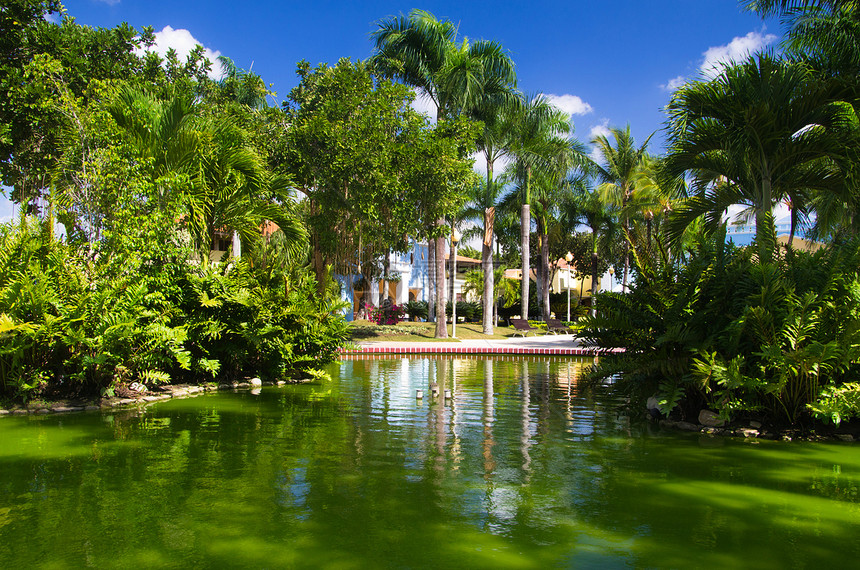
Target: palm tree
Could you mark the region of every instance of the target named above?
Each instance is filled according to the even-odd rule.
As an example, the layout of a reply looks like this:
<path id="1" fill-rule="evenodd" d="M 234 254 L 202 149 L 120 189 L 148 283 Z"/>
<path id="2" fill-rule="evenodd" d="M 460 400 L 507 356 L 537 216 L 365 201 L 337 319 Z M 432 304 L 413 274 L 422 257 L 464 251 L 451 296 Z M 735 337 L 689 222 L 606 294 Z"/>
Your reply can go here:
<path id="1" fill-rule="evenodd" d="M 596 313 L 595 304 L 597 289 L 601 245 L 605 248 L 613 238 L 616 231 L 616 224 L 615 217 L 597 190 L 589 186 L 587 177 L 577 176 L 567 181 L 572 190 L 573 199 L 565 203 L 566 208 L 562 214 L 568 218 L 568 224 L 572 226 L 580 222 L 591 230 L 591 274 L 592 284 L 591 313 L 593 317 Z"/>
<path id="2" fill-rule="evenodd" d="M 228 116 L 201 122 L 201 130 L 205 135 L 206 144 L 201 153 L 201 165 L 194 180 L 195 184 L 201 188 L 205 205 L 205 220 L 206 238 L 200 240 L 205 250 L 214 249 L 214 229 L 219 228 L 228 228 L 233 230 L 235 238 L 233 256 L 238 257 L 239 242 L 257 246 L 262 238 L 261 228 L 267 219 L 275 222 L 283 234 L 286 242 L 293 248 L 293 253 L 307 244 L 307 231 L 287 205 L 294 203 L 292 197 L 291 180 L 284 176 L 275 176 L 268 171 L 262 158 L 248 143 L 249 134 Z"/>
<path id="3" fill-rule="evenodd" d="M 816 68 L 821 69 L 832 75 L 842 75 L 852 83 L 860 67 L 860 5 L 854 0 L 745 0 L 741 3 L 747 11 L 754 11 L 763 17 L 778 16 L 788 29 L 784 44 L 789 53 L 811 61 Z"/>
<path id="4" fill-rule="evenodd" d="M 485 101 L 505 98 L 515 89 L 516 77 L 513 63 L 498 43 L 487 41 L 470 42 L 466 37 L 458 46 L 456 26 L 448 20 L 441 21 L 428 12 L 415 9 L 407 16 L 392 17 L 378 22 L 378 29 L 371 34 L 375 44 L 375 52 L 371 59 L 372 65 L 384 76 L 397 79 L 415 88 L 431 99 L 437 108 L 437 122 L 468 114 Z M 447 338 L 444 314 L 445 298 L 444 237 L 436 237 L 435 254 L 436 308 L 443 318 L 436 317 L 436 338 Z M 444 225 L 444 218 L 438 218 L 437 228 Z"/>
<path id="5" fill-rule="evenodd" d="M 492 179 L 492 174 L 488 174 L 488 180 L 475 185 L 469 191 L 469 201 L 462 213 L 462 218 L 468 220 L 481 220 L 480 235 L 482 239 L 482 261 L 483 283 L 482 291 L 483 317 L 482 332 L 489 335 L 493 334 L 493 312 L 495 277 L 493 254 L 495 217 L 496 210 L 502 196 L 503 186 Z"/>
<path id="6" fill-rule="evenodd" d="M 598 189 L 606 202 L 616 207 L 622 219 L 622 229 L 628 242 L 631 238 L 628 204 L 637 190 L 635 182 L 646 158 L 646 148 L 650 140 L 650 135 L 640 147 L 636 146 L 628 124 L 624 130 L 612 127 L 611 134 L 614 140 L 614 147 L 605 135 L 598 135 L 592 140 L 603 159 L 603 164 L 596 164 L 597 178 L 602 182 Z M 625 259 L 622 283 L 622 290 L 626 290 L 629 271 L 629 242 L 625 247 Z"/>
<path id="7" fill-rule="evenodd" d="M 251 109 L 264 109 L 267 105 L 267 98 L 270 93 L 261 77 L 253 72 L 240 69 L 231 58 L 222 55 L 217 58 L 223 72 L 223 76 L 215 84 L 219 93 L 229 100 L 240 104 Z"/>
<path id="8" fill-rule="evenodd" d="M 667 157 L 667 168 L 675 175 L 690 173 L 694 195 L 677 211 L 673 221 L 672 233 L 676 237 L 697 217 L 704 215 L 707 226 L 713 228 L 720 224 L 728 207 L 734 205 L 747 205 L 755 219 L 759 257 L 762 262 L 771 260 L 773 236 L 773 208 L 777 201 L 789 198 L 795 208 L 803 208 L 812 193 L 832 194 L 844 189 L 845 177 L 838 164 L 846 149 L 845 141 L 854 139 L 856 118 L 849 104 L 831 99 L 825 84 L 804 63 L 779 61 L 769 54 L 759 54 L 726 70 L 714 80 L 689 83 L 676 92 L 670 103 L 671 148 Z"/>
<path id="9" fill-rule="evenodd" d="M 250 135 L 229 118 L 201 120 L 196 106 L 190 96 L 178 93 L 163 99 L 138 89 L 129 88 L 120 92 L 116 101 L 109 110 L 116 123 L 132 143 L 135 152 L 149 168 L 149 174 L 157 187 L 157 207 L 164 209 L 170 204 L 181 203 L 187 215 L 187 222 L 200 250 L 207 253 L 211 249 L 215 228 L 230 228 L 245 242 L 256 243 L 260 238 L 260 228 L 264 220 L 273 220 L 279 225 L 288 241 L 299 247 L 307 240 L 306 232 L 289 209 L 289 180 L 271 175 L 265 167 L 263 159 L 249 144 Z"/>
<path id="10" fill-rule="evenodd" d="M 570 117 L 551 104 L 545 96 L 540 95 L 523 100 L 513 119 L 516 126 L 516 137 L 513 141 L 511 153 L 516 159 L 512 167 L 513 175 L 519 182 L 521 256 L 522 262 L 522 319 L 528 319 L 530 260 L 530 241 L 532 190 L 533 174 L 537 169 L 543 169 L 548 173 L 556 169 L 563 163 L 568 168 L 572 163 L 570 142 L 566 139 L 571 127 Z"/>
<path id="11" fill-rule="evenodd" d="M 635 176 L 634 183 L 637 190 L 628 204 L 629 215 L 643 221 L 645 225 L 645 241 L 646 251 L 651 251 L 654 236 L 663 237 L 663 227 L 673 209 L 686 194 L 685 182 L 682 176 L 671 176 L 666 170 L 663 159 L 659 159 L 650 155 L 646 155 L 640 168 Z"/>

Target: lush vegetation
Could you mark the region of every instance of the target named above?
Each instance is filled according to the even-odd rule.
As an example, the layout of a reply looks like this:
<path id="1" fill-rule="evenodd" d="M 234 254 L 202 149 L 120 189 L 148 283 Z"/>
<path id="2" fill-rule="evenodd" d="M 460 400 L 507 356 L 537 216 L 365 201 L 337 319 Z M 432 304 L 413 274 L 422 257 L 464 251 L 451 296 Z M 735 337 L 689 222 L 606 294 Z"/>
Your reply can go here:
<path id="1" fill-rule="evenodd" d="M 339 299 L 359 282 L 367 295 L 373 285 L 403 278 L 389 271 L 391 255 L 427 241 L 431 279 L 427 299 L 374 311 L 375 322 L 396 324 L 405 314 L 435 322 L 437 339 L 448 336 L 445 257 L 456 253 L 446 238 L 458 230 L 480 241 L 481 271 L 467 275 L 467 292 L 479 300 L 456 303 L 458 317 L 480 322 L 483 335 L 492 335 L 500 317 L 548 318 L 566 313 L 566 296 L 550 288 L 561 259 L 569 258 L 574 276 L 591 279 L 594 291 L 579 291 L 571 314 L 585 338 L 600 348 L 624 349 L 602 357 L 593 377 L 620 376 L 616 386 L 641 399 L 656 396 L 662 412 L 689 416 L 706 407 L 729 417 L 755 414 L 781 423 L 840 422 L 858 415 L 860 387 L 854 380 L 858 357 L 858 145 L 860 141 L 857 8 L 852 1 L 743 1 L 742 8 L 780 17 L 787 28 L 782 53 L 758 53 L 678 89 L 669 101 L 666 155 L 651 154 L 651 137 L 636 142 L 628 125 L 592 139 L 597 161 L 573 135 L 572 123 L 547 97 L 519 92 L 512 57 L 495 41 L 459 39 L 457 25 L 421 10 L 378 21 L 372 34 L 374 53 L 368 60 L 297 66 L 298 84 L 281 107 L 270 106 L 264 80 L 223 58 L 217 80 L 199 47 L 185 61 L 152 53 L 152 29 L 87 29 L 63 14 L 59 25 L 43 17 L 63 10 L 56 1 L 14 0 L 0 12 L 0 173 L 21 216 L 0 231 L 0 396 L 26 398 L 42 393 L 106 393 L 123 382 L 220 381 L 255 375 L 285 379 L 331 359 L 348 336 Z M 753 246 L 737 248 L 725 238 L 729 212 L 756 226 Z M 776 241 L 773 212 L 782 206 L 791 214 L 787 245 Z M 435 123 L 410 107 L 417 92 L 436 104 Z M 623 293 L 600 293 L 600 274 L 614 269 Z M 814 254 L 794 246 L 800 234 L 823 244 Z M 476 152 L 487 162 L 486 178 L 471 171 Z M 503 267 L 518 267 L 525 279 L 506 279 Z"/>
<path id="2" fill-rule="evenodd" d="M 137 382 L 150 386 L 166 382 L 231 381 L 260 375 L 269 380 L 293 378 L 334 358 L 348 334 L 337 289 L 326 274 L 318 281 L 307 269 L 308 234 L 300 208 L 292 196 L 292 173 L 274 166 L 269 134 L 284 114 L 265 105 L 266 91 L 261 80 L 223 61 L 228 73 L 217 82 L 207 76 L 210 65 L 197 49 L 182 63 L 171 53 L 164 62 L 150 51 L 139 57 L 134 50 L 152 43 L 151 29 L 138 34 L 128 27 L 106 30 L 82 27 L 65 17 L 60 26 L 43 19 L 45 13 L 62 9 L 56 2 L 10 2 L 2 8 L 2 86 L 6 95 L 0 105 L 0 169 L 21 215 L 0 230 L 0 398 L 110 394 L 118 384 Z M 219 262 L 211 250 L 232 250 Z"/>
<path id="3" fill-rule="evenodd" d="M 750 2 L 747 7 L 765 14 L 780 14 L 789 28 L 784 57 L 761 53 L 726 68 L 714 79 L 691 82 L 677 90 L 670 104 L 670 148 L 653 181 L 666 185 L 683 175 L 691 185 L 676 198 L 665 224 L 645 241 L 630 228 L 624 228 L 635 257 L 634 283 L 627 294 L 600 294 L 595 315 L 586 321 L 584 334 L 598 347 L 623 349 L 605 356 L 592 373 L 596 378 L 619 374 L 618 387 L 635 397 L 631 400 L 640 411 L 645 399 L 655 395 L 661 412 L 695 419 L 701 408 L 714 410 L 726 418 L 759 417 L 777 424 L 808 425 L 815 420 L 838 424 L 860 414 L 860 386 L 856 381 L 860 348 L 858 306 L 860 263 L 856 226 L 858 106 L 860 87 L 856 80 L 856 61 L 847 54 L 858 45 L 856 4 L 847 2 Z M 741 205 L 747 218 L 755 220 L 755 241 L 744 249 L 726 244 L 726 210 Z M 792 218 L 788 241 L 780 246 L 775 234 L 774 207 L 785 203 Z M 825 242 L 814 252 L 794 247 L 796 231 Z"/>

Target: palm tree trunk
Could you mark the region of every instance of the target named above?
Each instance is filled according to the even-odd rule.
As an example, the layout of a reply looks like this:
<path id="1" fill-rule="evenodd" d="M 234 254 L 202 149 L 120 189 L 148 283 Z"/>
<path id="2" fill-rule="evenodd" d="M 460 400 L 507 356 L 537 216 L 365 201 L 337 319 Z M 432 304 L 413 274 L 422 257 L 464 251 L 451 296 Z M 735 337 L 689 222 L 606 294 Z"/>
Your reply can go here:
<path id="1" fill-rule="evenodd" d="M 770 214 L 772 217 L 772 183 L 765 165 L 765 172 L 762 176 L 762 193 L 760 206 L 756 211 L 756 237 L 759 247 L 759 255 L 760 263 L 769 263 L 772 259 L 772 252 L 768 245 L 771 239 L 764 239 L 764 233 L 772 231 L 772 224 L 768 220 Z"/>
<path id="2" fill-rule="evenodd" d="M 389 289 L 389 285 L 388 278 L 390 262 L 390 249 L 386 253 L 383 268 L 382 293 L 380 297 L 380 307 L 387 298 L 388 300 Z"/>
<path id="3" fill-rule="evenodd" d="M 592 317 L 596 316 L 596 292 L 598 273 L 598 264 L 597 243 L 595 238 L 593 244 L 591 260 L 592 269 L 591 302 L 591 315 Z"/>
<path id="4" fill-rule="evenodd" d="M 313 263 L 317 284 L 317 291 L 321 299 L 325 294 L 325 281 L 326 271 L 325 262 L 320 248 L 318 235 L 315 234 L 313 241 Z"/>
<path id="5" fill-rule="evenodd" d="M 541 272 L 542 273 L 541 292 L 543 320 L 548 321 L 551 316 L 551 309 L 549 297 L 549 285 L 551 279 L 549 265 L 549 260 L 548 237 L 546 233 L 546 225 L 544 222 L 541 226 L 540 238 Z"/>
<path id="6" fill-rule="evenodd" d="M 235 259 L 239 259 L 241 256 L 241 241 L 238 232 L 234 230 L 232 233 L 231 254 L 231 258 Z"/>
<path id="7" fill-rule="evenodd" d="M 453 304 L 456 302 L 455 288 L 456 270 L 456 247 L 452 238 L 449 243 L 449 273 L 450 277 L 449 292 L 449 298 Z M 453 239 L 455 229 L 453 221 L 451 227 L 451 235 Z"/>
<path id="8" fill-rule="evenodd" d="M 538 258 L 535 270 L 535 293 L 537 308 L 538 312 L 536 318 L 540 319 L 543 313 L 543 302 L 542 289 L 543 277 L 542 272 L 543 268 L 540 259 L 540 254 L 541 250 L 540 243 L 540 234 L 538 231 L 537 236 L 539 240 L 538 245 Z"/>
<path id="9" fill-rule="evenodd" d="M 483 287 L 483 333 L 489 335 L 493 334 L 494 287 L 493 241 L 495 207 L 485 208 L 484 215 L 484 237 L 482 245 L 482 266 L 484 274 Z"/>
<path id="10" fill-rule="evenodd" d="M 790 206 L 790 223 L 791 225 L 789 238 L 787 244 L 788 249 L 793 249 L 793 240 L 795 235 L 797 223 L 797 213 L 794 207 Z"/>
<path id="11" fill-rule="evenodd" d="M 435 261 L 436 285 L 436 325 L 435 338 L 448 338 L 446 319 L 445 284 L 445 237 L 439 237 L 435 239 L 435 253 L 436 257 Z M 439 219 L 436 224 L 441 227 L 445 225 L 444 219 Z"/>
<path id="12" fill-rule="evenodd" d="M 625 239 L 624 254 L 624 266 L 622 286 L 622 292 L 627 292 L 627 287 L 629 268 L 629 251 L 630 247 L 629 232 L 629 218 L 625 216 L 625 220 L 623 230 Z M 595 282 L 593 285 L 593 292 L 594 288 Z"/>
<path id="13" fill-rule="evenodd" d="M 522 280 L 521 285 L 522 303 L 521 318 L 528 319 L 529 303 L 529 272 L 530 274 L 529 259 L 530 255 L 529 246 L 530 214 L 530 206 L 527 202 L 522 205 L 521 216 L 521 240 L 522 262 Z"/>

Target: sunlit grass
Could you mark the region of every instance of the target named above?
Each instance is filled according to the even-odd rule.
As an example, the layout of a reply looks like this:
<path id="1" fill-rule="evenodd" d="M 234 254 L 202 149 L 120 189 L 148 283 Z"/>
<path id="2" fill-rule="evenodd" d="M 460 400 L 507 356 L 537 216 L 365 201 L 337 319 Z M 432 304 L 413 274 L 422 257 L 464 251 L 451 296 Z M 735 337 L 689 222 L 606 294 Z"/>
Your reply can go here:
<path id="1" fill-rule="evenodd" d="M 404 321 L 395 325 L 381 325 L 365 320 L 356 320 L 351 323 L 352 335 L 353 340 L 369 341 L 378 340 L 402 342 L 413 342 L 440 341 L 435 338 L 435 323 L 429 322 L 418 322 Z M 483 340 L 492 339 L 498 340 L 512 337 L 516 333 L 513 328 L 505 326 L 494 327 L 494 335 L 483 335 L 481 323 L 458 323 L 456 327 L 456 335 L 458 339 L 467 340 L 479 339 Z M 449 324 L 447 328 L 450 341 L 456 342 L 455 339 L 450 338 L 453 334 L 453 326 Z"/>

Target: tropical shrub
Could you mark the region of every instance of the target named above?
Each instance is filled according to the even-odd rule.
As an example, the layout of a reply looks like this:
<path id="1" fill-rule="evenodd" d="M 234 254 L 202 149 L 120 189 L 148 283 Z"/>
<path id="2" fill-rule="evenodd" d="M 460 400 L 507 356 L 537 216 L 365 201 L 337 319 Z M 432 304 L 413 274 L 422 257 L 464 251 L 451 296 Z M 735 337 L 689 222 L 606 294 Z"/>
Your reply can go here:
<path id="1" fill-rule="evenodd" d="M 148 386 L 170 381 L 195 382 L 261 376 L 272 379 L 285 378 L 332 360 L 349 333 L 340 311 L 342 304 L 333 294 L 317 295 L 315 279 L 303 271 L 290 272 L 247 259 L 216 265 L 190 263 L 192 252 L 185 242 L 162 234 L 166 221 L 154 215 L 155 222 L 130 225 L 124 237 L 91 259 L 86 248 L 56 241 L 48 225 L 28 218 L 17 225 L 0 226 L 0 397 L 26 399 L 41 394 L 70 395 L 108 393 L 117 382 L 140 382 Z"/>
<path id="2" fill-rule="evenodd" d="M 771 263 L 759 263 L 753 247 L 739 249 L 723 243 L 724 233 L 713 240 L 700 240 L 686 266 L 642 263 L 644 256 L 637 256 L 637 279 L 629 294 L 602 293 L 597 300 L 597 316 L 584 318 L 582 333 L 594 347 L 623 349 L 622 353 L 606 354 L 592 372 L 595 379 L 618 374 L 617 386 L 638 400 L 657 394 L 661 410 L 667 413 L 676 408 L 682 414 L 696 414 L 704 405 L 727 417 L 751 413 L 794 424 L 812 418 L 837 422 L 857 414 L 854 386 L 847 382 L 856 377 L 860 348 L 860 241 L 836 246 L 812 254 L 790 250 L 775 257 Z"/>
<path id="3" fill-rule="evenodd" d="M 427 319 L 429 311 L 428 302 L 426 301 L 409 301 L 404 304 L 404 309 L 411 319 Z"/>

